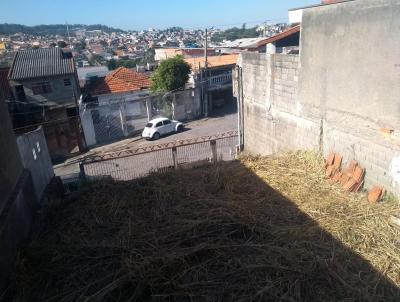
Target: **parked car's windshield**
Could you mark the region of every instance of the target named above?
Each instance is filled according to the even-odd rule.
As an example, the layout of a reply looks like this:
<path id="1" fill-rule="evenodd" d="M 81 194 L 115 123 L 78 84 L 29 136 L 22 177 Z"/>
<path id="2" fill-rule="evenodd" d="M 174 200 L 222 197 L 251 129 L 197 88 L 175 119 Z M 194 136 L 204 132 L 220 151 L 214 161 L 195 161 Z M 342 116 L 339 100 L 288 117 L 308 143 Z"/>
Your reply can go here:
<path id="1" fill-rule="evenodd" d="M 150 128 L 154 125 L 151 123 L 147 123 L 146 126 L 148 128 Z"/>

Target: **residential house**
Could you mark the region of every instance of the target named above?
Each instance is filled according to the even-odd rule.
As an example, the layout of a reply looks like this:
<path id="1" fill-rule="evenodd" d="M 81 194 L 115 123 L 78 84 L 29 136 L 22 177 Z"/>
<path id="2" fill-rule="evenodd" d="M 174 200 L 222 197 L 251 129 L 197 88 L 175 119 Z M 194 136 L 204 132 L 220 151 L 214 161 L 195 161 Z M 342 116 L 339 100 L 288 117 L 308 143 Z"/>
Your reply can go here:
<path id="1" fill-rule="evenodd" d="M 239 39 L 232 41 L 227 41 L 218 46 L 218 50 L 219 49 L 221 53 L 240 53 L 244 51 L 261 52 L 259 53 L 265 52 L 265 45 L 259 44 L 267 38 L 263 37 L 258 37 L 256 38 L 245 38 Z"/>
<path id="2" fill-rule="evenodd" d="M 112 140 L 119 139 L 134 134 L 143 129 L 146 123 L 151 117 L 151 99 L 148 90 L 150 86 L 150 78 L 145 75 L 123 67 L 120 67 L 104 77 L 92 78 L 91 82 L 86 87 L 85 92 L 80 101 L 80 114 L 87 145 L 89 146 L 104 143 Z"/>
<path id="3" fill-rule="evenodd" d="M 43 48 L 41 49 L 35 49 L 21 50 L 16 53 L 14 58 L 8 75 L 8 79 L 14 96 L 14 112 L 22 115 L 26 114 L 25 124 L 30 124 L 38 122 L 64 118 L 76 115 L 77 101 L 79 97 L 80 93 L 79 83 L 73 57 L 71 53 L 58 48 Z"/>
<path id="4" fill-rule="evenodd" d="M 90 79 L 94 77 L 104 77 L 110 72 L 107 66 L 90 66 L 88 67 L 78 67 L 77 70 L 78 77 L 80 85 L 83 88 L 88 82 L 89 84 Z"/>
<path id="5" fill-rule="evenodd" d="M 296 25 L 278 34 L 258 42 L 258 47 L 262 48 L 266 51 L 262 51 L 269 54 L 280 53 L 299 54 L 300 32 L 300 25 Z"/>
<path id="6" fill-rule="evenodd" d="M 186 62 L 190 64 L 192 71 L 188 85 L 194 88 L 201 87 L 202 112 L 206 116 L 213 113 L 214 111 L 226 106 L 231 108 L 235 106 L 235 104 L 233 97 L 232 72 L 237 62 L 238 56 L 237 54 L 229 54 L 231 55 L 209 56 L 207 59 L 207 65 L 204 57 L 185 59 Z"/>

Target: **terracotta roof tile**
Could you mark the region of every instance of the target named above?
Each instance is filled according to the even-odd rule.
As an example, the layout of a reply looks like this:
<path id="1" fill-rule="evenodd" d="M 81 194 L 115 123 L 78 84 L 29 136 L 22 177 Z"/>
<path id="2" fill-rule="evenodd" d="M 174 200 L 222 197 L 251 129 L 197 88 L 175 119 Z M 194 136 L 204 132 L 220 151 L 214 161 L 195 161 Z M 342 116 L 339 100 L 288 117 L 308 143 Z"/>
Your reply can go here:
<path id="1" fill-rule="evenodd" d="M 93 83 L 89 90 L 92 96 L 104 94 L 115 93 L 132 92 L 141 90 L 149 88 L 151 84 L 150 78 L 147 76 L 128 69 L 124 67 L 120 67 L 109 74 L 104 78 L 99 79 Z"/>
<path id="2" fill-rule="evenodd" d="M 368 194 L 368 201 L 372 203 L 375 203 L 379 201 L 383 196 L 385 192 L 384 188 L 376 185 L 372 187 Z"/>

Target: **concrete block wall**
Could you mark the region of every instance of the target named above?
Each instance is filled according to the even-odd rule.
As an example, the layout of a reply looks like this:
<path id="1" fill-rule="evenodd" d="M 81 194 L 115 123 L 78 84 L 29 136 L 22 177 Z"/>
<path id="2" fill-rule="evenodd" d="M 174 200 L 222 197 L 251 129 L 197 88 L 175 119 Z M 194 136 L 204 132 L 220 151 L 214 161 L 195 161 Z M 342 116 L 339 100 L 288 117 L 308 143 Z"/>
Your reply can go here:
<path id="1" fill-rule="evenodd" d="M 298 78 L 299 70 L 299 59 L 297 55 L 281 55 L 277 54 L 271 57 L 273 69 L 272 78 L 273 83 L 272 88 L 272 102 L 275 107 L 286 112 L 294 114 L 298 114 L 297 99 Z"/>
<path id="2" fill-rule="evenodd" d="M 381 134 L 379 130 L 382 125 L 367 117 L 329 107 L 323 102 L 317 106 L 312 107 L 298 99 L 299 77 L 302 73 L 298 56 L 286 55 L 242 54 L 238 64 L 242 71 L 237 80 L 242 82 L 243 90 L 244 150 L 256 154 L 267 155 L 289 150 L 297 150 L 302 149 L 319 151 L 326 155 L 330 152 L 336 152 L 342 154 L 344 159 L 343 167 L 351 160 L 355 160 L 366 169 L 365 189 L 377 184 L 384 186 L 387 190 L 400 195 L 400 139 L 394 137 L 389 139 Z"/>
<path id="3" fill-rule="evenodd" d="M 257 154 L 267 155 L 288 150 L 303 148 L 306 149 L 319 150 L 320 121 L 304 118 L 301 114 L 301 107 L 297 101 L 297 91 L 299 60 L 297 55 L 270 55 L 254 53 L 242 53 L 238 64 L 241 69 L 241 78 L 243 94 L 244 146 L 245 150 Z"/>
<path id="4" fill-rule="evenodd" d="M 343 157 L 342 167 L 344 167 L 352 160 L 356 160 L 366 171 L 364 187 L 369 188 L 375 185 L 381 185 L 391 192 L 398 194 L 400 193 L 400 171 L 396 165 L 400 158 L 400 145 L 398 142 L 385 139 L 378 131 L 357 131 L 353 128 L 344 129 L 343 125 L 339 125 L 335 123 L 329 123 L 325 121 L 323 129 L 323 152 L 325 156 L 331 152 L 335 152 L 340 153 Z"/>

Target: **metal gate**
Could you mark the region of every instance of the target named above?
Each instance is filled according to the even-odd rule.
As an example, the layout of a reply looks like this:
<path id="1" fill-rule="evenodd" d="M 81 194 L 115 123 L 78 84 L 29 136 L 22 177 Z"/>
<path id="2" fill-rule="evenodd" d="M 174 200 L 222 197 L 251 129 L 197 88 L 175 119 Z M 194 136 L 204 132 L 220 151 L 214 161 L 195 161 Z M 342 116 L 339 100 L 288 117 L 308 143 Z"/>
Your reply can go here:
<path id="1" fill-rule="evenodd" d="M 97 109 L 91 111 L 94 129 L 97 143 L 104 143 L 119 139 L 124 137 L 124 131 L 123 133 L 121 114 L 120 110 L 116 110 L 110 106 L 102 106 Z"/>
<path id="2" fill-rule="evenodd" d="M 190 168 L 207 163 L 221 161 L 229 161 L 235 159 L 236 154 L 237 138 L 238 136 L 236 131 L 232 131 L 215 135 L 166 143 L 165 144 L 151 145 L 135 149 L 129 149 L 121 151 L 87 157 L 80 162 L 81 172 L 87 178 L 111 177 L 117 180 L 131 180 L 136 178 L 143 177 L 155 172 L 164 172 L 173 169 L 181 169 Z"/>

